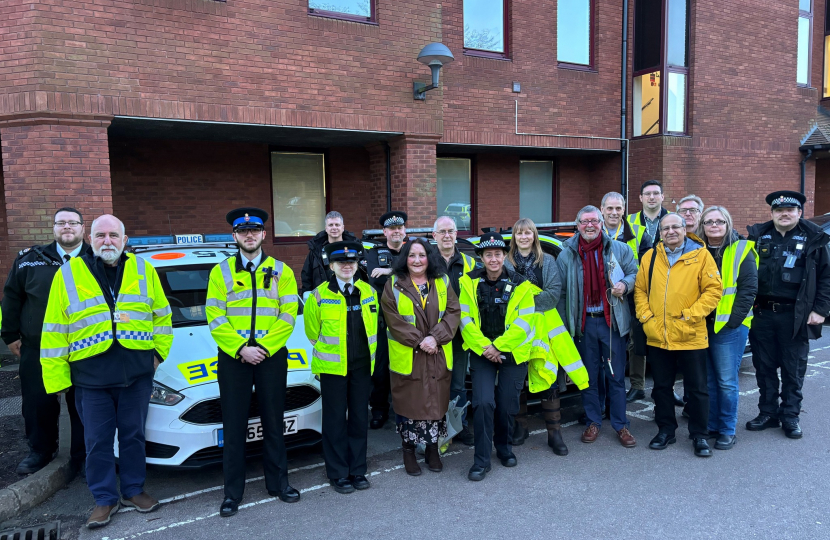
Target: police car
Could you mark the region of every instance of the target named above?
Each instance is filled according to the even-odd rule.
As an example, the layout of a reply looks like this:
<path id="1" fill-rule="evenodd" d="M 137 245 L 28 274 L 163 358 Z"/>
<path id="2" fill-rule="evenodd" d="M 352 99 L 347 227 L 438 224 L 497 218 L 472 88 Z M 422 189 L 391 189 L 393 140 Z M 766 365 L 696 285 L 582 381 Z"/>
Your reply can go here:
<path id="1" fill-rule="evenodd" d="M 216 373 L 217 347 L 210 333 L 206 318 L 205 305 L 210 271 L 217 263 L 237 253 L 238 249 L 230 234 L 218 235 L 184 235 L 130 238 L 128 248 L 156 269 L 172 310 L 173 342 L 168 359 L 156 370 L 146 426 L 146 457 L 149 464 L 191 468 L 221 462 L 223 442 L 222 414 Z M 322 407 L 319 382 L 312 373 L 310 366 L 312 348 L 303 331 L 303 321 L 300 313 L 296 319 L 295 330 L 288 342 L 288 367 L 284 422 L 285 443 L 289 450 L 315 445 L 321 440 Z M 263 435 L 256 396 L 254 392 L 249 411 L 247 456 L 261 455 Z"/>

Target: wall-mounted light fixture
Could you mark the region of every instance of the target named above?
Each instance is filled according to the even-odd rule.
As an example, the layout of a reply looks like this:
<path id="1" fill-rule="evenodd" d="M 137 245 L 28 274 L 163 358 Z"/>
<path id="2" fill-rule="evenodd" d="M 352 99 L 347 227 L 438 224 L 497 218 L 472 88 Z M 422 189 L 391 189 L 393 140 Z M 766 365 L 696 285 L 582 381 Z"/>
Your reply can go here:
<path id="1" fill-rule="evenodd" d="M 427 45 L 421 50 L 417 58 L 418 61 L 430 67 L 432 75 L 432 84 L 428 85 L 420 82 L 413 82 L 413 96 L 415 100 L 426 100 L 426 92 L 438 88 L 439 84 L 440 71 L 443 65 L 453 62 L 454 58 L 449 48 L 441 43 L 435 42 Z"/>

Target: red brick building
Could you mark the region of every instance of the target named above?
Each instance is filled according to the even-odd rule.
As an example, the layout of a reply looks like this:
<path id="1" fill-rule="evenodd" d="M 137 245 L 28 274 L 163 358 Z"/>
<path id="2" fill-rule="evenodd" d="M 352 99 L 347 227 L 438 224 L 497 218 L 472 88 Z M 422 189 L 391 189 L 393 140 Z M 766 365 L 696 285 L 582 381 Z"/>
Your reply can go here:
<path id="1" fill-rule="evenodd" d="M 397 2 L 385 0 L 6 0 L 0 3 L 0 135 L 2 170 L 0 197 L 0 272 L 5 274 L 17 249 L 50 239 L 54 209 L 74 204 L 89 218 L 108 211 L 123 219 L 130 235 L 226 231 L 225 212 L 238 205 L 260 205 L 274 215 L 271 253 L 298 268 L 306 252 L 303 236 L 320 230 L 326 210 L 340 210 L 352 232 L 374 227 L 388 205 L 409 212 L 411 226 L 425 226 L 449 208 L 467 227 L 508 226 L 522 215 L 541 221 L 572 220 L 579 208 L 624 185 L 626 168 L 632 212 L 639 208 L 639 183 L 654 177 L 665 182 L 666 206 L 689 192 L 729 207 L 740 227 L 768 216 L 762 197 L 773 189 L 801 187 L 801 147 L 819 115 L 824 70 L 824 1 L 755 2 L 748 0 L 444 0 Z M 413 100 L 413 82 L 430 82 L 429 68 L 415 60 L 422 48 L 433 41 L 446 44 L 456 59 L 442 68 L 439 87 Z M 816 182 L 817 151 L 806 163 L 805 186 L 811 215 Z M 625 101 L 622 90 L 622 49 L 626 32 Z M 629 148 L 620 140 L 623 108 Z M 629 9 L 624 33 L 624 3 Z"/>

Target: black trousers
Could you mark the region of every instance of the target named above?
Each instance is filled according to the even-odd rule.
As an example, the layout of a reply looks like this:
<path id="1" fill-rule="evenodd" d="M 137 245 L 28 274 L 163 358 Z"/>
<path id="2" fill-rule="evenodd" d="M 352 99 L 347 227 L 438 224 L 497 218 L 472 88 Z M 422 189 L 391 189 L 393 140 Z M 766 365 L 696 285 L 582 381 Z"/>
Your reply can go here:
<path id="1" fill-rule="evenodd" d="M 491 362 L 487 359 L 471 352 L 470 357 L 470 370 L 472 382 L 472 398 L 471 402 L 474 412 L 474 427 L 475 445 L 474 464 L 481 467 L 490 466 L 492 449 L 495 444 L 497 457 L 506 458 L 512 454 L 512 437 L 514 426 L 514 419 L 520 408 L 520 395 L 527 376 L 527 363 L 516 364 L 511 355 L 500 364 Z"/>
<path id="2" fill-rule="evenodd" d="M 253 385 L 256 391 L 264 437 L 264 449 L 263 462 L 266 487 L 269 492 L 279 492 L 288 487 L 286 450 L 284 442 L 283 427 L 287 374 L 287 348 L 282 348 L 271 357 L 267 357 L 257 365 L 248 364 L 232 358 L 220 350 L 218 354 L 217 372 L 223 420 L 224 438 L 223 467 L 225 496 L 238 501 L 242 499 L 245 486 L 245 451 L 248 417 Z"/>
<path id="3" fill-rule="evenodd" d="M 799 418 L 803 397 L 802 390 L 808 362 L 809 344 L 806 328 L 793 340 L 792 336 L 794 325 L 794 315 L 793 311 L 775 313 L 770 310 L 756 309 L 749 334 L 753 362 L 756 372 L 756 379 L 759 389 L 759 413 L 783 420 Z M 779 367 L 781 372 L 779 393 Z"/>
<path id="4" fill-rule="evenodd" d="M 368 401 L 371 388 L 371 367 L 367 366 L 348 371 L 346 376 L 323 374 L 319 375 L 322 398 L 322 444 L 328 479 L 335 479 L 367 474 Z"/>
<path id="5" fill-rule="evenodd" d="M 674 386 L 678 370 L 682 372 L 685 390 L 688 395 L 686 410 L 690 416 L 688 424 L 689 433 L 693 437 L 705 437 L 708 433 L 709 404 L 707 370 L 707 350 L 668 350 L 647 346 L 647 360 L 651 368 L 654 385 L 652 394 L 655 404 L 655 420 L 660 432 L 674 434 L 678 426 L 673 396 Z"/>
<path id="6" fill-rule="evenodd" d="M 24 419 L 26 435 L 30 449 L 37 453 L 51 455 L 58 449 L 60 405 L 59 394 L 47 394 L 44 387 L 39 349 L 22 344 L 19 371 L 22 394 L 22 412 Z M 71 424 L 71 435 L 70 458 L 79 462 L 85 459 L 84 428 L 76 408 L 74 386 L 70 388 L 65 396 Z"/>
<path id="7" fill-rule="evenodd" d="M 369 402 L 372 410 L 388 414 L 390 407 L 389 397 L 391 389 L 391 384 L 389 366 L 389 349 L 388 340 L 386 332 L 387 328 L 381 316 L 378 321 L 377 343 L 374 372 L 371 376 L 372 384 L 373 385 Z"/>

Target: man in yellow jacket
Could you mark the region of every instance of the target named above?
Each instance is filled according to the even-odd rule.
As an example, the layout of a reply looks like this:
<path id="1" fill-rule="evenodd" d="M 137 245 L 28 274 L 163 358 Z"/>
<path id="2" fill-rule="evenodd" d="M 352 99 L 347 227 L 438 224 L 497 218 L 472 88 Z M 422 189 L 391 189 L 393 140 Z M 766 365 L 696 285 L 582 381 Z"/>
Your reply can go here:
<path id="1" fill-rule="evenodd" d="M 122 505 L 133 507 L 140 512 L 150 512 L 158 508 L 159 502 L 144 492 L 145 466 L 145 426 L 153 384 L 153 374 L 158 364 L 166 358 L 172 345 L 172 314 L 157 273 L 144 259 L 123 252 L 127 242 L 123 223 L 112 215 L 103 215 L 92 222 L 91 230 L 92 253 L 73 258 L 61 266 L 53 279 L 44 319 L 40 353 L 44 384 L 47 393 L 58 393 L 75 386 L 75 404 L 84 426 L 87 483 L 97 503 L 86 525 L 90 529 L 105 526 Z M 118 432 L 120 493 L 116 484 L 115 458 L 113 449 L 116 427 Z"/>
<path id="2" fill-rule="evenodd" d="M 677 214 L 669 214 L 662 218 L 659 224 L 660 243 L 643 256 L 635 284 L 636 313 L 646 335 L 648 348 L 647 357 L 651 367 L 654 383 L 655 418 L 659 431 L 649 444 L 650 448 L 660 450 L 676 442 L 675 433 L 677 425 L 673 401 L 673 390 L 678 364 L 683 373 L 685 389 L 688 394 L 689 432 L 693 440 L 695 455 L 707 458 L 713 454 L 706 440 L 709 403 L 707 380 L 707 356 L 708 340 L 706 318 L 718 305 L 722 292 L 722 283 L 715 261 L 702 242 L 693 235 L 687 235 L 683 218 Z"/>

